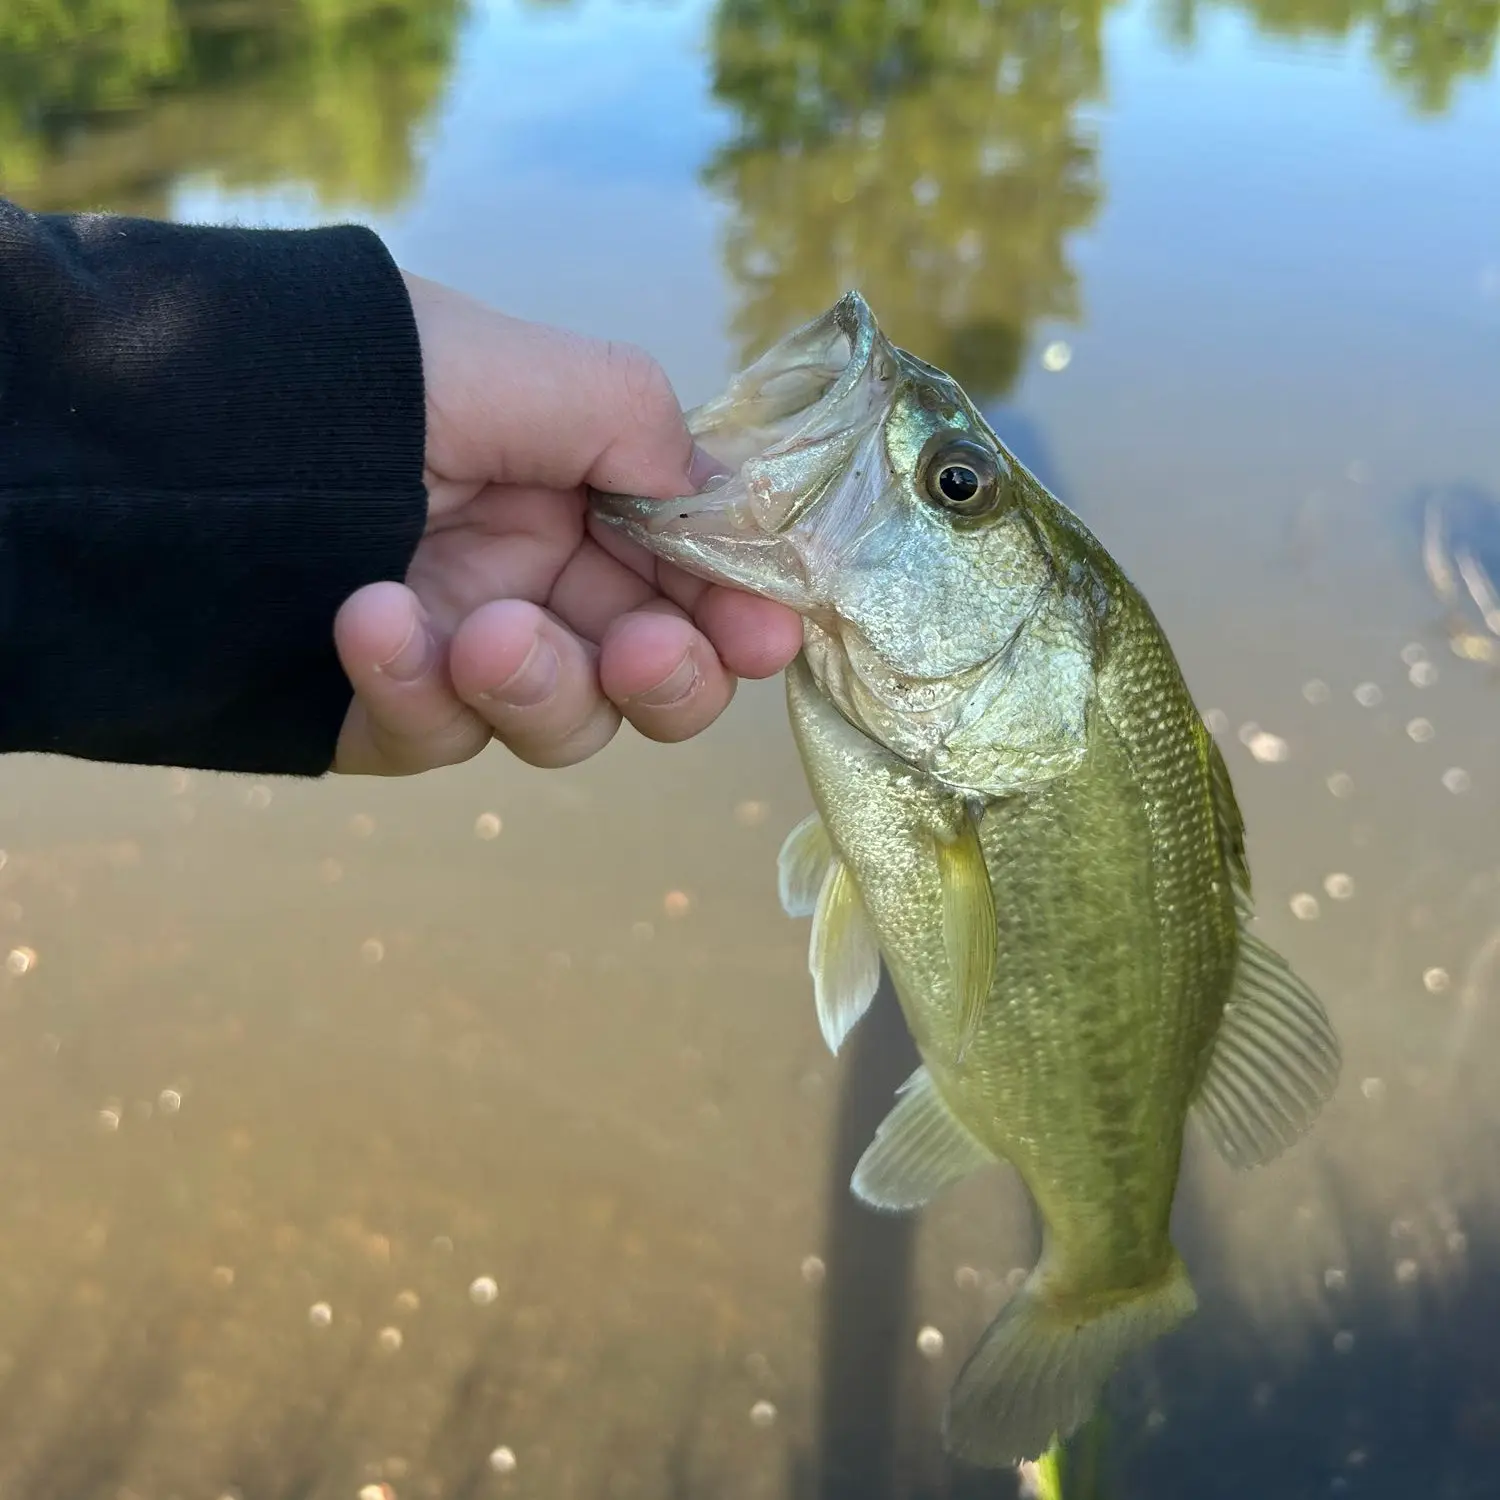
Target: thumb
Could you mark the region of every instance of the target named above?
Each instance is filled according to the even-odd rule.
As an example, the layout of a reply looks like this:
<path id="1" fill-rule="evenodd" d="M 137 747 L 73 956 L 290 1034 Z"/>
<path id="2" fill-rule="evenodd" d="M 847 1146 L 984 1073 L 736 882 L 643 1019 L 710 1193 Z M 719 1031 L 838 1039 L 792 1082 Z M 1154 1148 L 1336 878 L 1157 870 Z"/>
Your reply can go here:
<path id="1" fill-rule="evenodd" d="M 525 485 L 564 490 L 581 485 L 665 499 L 696 492 L 720 467 L 695 447 L 668 377 L 655 359 L 634 345 L 591 338 L 562 329 L 509 317 L 452 289 L 403 272 L 417 323 L 428 394 L 428 466 L 446 480 Z"/>
<path id="2" fill-rule="evenodd" d="M 335 647 L 355 695 L 338 741 L 333 770 L 344 774 L 405 775 L 465 761 L 482 752 L 492 736 L 489 726 L 456 695 L 449 679 L 445 648 L 436 635 L 424 608 L 410 589 L 399 583 L 381 582 L 364 587 L 344 603 L 334 622 Z"/>

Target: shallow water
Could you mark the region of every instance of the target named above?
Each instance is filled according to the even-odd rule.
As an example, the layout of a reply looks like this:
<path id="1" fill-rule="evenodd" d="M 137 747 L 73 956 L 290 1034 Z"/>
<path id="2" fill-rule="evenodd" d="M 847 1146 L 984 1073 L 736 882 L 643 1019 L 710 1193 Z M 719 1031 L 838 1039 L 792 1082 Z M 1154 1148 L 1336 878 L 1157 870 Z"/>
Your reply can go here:
<path id="1" fill-rule="evenodd" d="M 834 10 L 774 0 L 457 5 L 101 0 L 81 7 L 0 9 L 0 184 L 27 204 L 295 223 L 354 215 L 380 227 L 403 263 L 520 313 L 646 344 L 692 402 L 771 339 L 857 283 L 899 340 L 961 375 L 1024 459 L 1091 523 L 1151 600 L 1226 748 L 1248 821 L 1263 931 L 1324 994 L 1346 1045 L 1345 1083 L 1315 1135 L 1273 1168 L 1241 1179 L 1193 1146 L 1178 1215 L 1203 1311 L 1115 1383 L 1111 1443 L 1119 1497 L 1488 1496 L 1500 1485 L 1500 695 L 1500 644 L 1459 573 L 1500 572 L 1500 88 L 1494 5 L 850 3 Z M 299 785 L 14 759 L 0 795 L 0 1494 L 39 1500 L 444 1496 L 898 1497 L 1014 1494 L 1013 1479 L 951 1472 L 934 1438 L 945 1388 L 1033 1242 L 1025 1207 L 1003 1176 L 967 1183 L 918 1221 L 878 1219 L 848 1201 L 846 1175 L 910 1064 L 900 1018 L 884 1003 L 837 1062 L 821 1049 L 804 968 L 806 931 L 775 906 L 774 852 L 808 803 L 775 683 L 748 686 L 711 734 L 673 750 L 622 739 L 585 768 L 540 774 L 502 755 L 413 783 Z"/>

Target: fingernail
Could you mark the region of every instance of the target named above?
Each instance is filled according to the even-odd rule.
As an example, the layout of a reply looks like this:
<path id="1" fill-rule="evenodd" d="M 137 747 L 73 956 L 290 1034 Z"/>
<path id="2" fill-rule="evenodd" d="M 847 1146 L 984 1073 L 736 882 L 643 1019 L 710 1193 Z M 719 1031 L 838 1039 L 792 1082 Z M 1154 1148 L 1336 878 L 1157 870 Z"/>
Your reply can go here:
<path id="1" fill-rule="evenodd" d="M 539 704 L 551 695 L 557 682 L 559 665 L 556 653 L 550 644 L 538 636 L 521 666 L 503 683 L 485 693 L 485 697 L 499 701 L 513 707 L 530 707 Z"/>
<path id="2" fill-rule="evenodd" d="M 728 478 L 731 471 L 726 466 L 700 446 L 695 443 L 688 471 L 688 478 L 693 492 L 698 493 L 709 487 L 712 481 Z"/>
<path id="3" fill-rule="evenodd" d="M 407 683 L 417 680 L 427 669 L 435 655 L 435 646 L 425 620 L 418 615 L 403 643 L 390 658 L 379 664 L 379 670 L 388 677 L 398 682 Z"/>
<path id="4" fill-rule="evenodd" d="M 698 684 L 700 675 L 690 650 L 670 675 L 655 687 L 635 696 L 632 703 L 654 708 L 671 706 L 688 697 Z"/>

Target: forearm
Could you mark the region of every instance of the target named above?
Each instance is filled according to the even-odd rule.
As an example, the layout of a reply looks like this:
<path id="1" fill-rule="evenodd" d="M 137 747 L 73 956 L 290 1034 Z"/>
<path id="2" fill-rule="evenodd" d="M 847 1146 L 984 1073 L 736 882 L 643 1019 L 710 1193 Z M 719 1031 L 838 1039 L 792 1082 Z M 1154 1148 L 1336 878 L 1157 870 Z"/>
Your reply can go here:
<path id="1" fill-rule="evenodd" d="M 332 644 L 332 620 L 340 604 L 363 583 L 403 576 L 425 521 L 423 363 L 402 278 L 375 236 L 358 228 L 282 232 L 209 229 L 98 217 L 32 216 L 0 200 L 0 750 L 35 750 L 107 760 L 307 774 L 327 769 L 351 696 Z"/>

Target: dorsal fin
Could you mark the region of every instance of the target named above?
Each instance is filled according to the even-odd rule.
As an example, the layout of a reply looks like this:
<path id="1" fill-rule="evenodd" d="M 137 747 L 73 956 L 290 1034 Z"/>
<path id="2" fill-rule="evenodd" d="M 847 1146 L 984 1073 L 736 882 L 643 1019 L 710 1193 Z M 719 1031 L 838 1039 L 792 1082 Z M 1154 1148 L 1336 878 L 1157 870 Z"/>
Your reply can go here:
<path id="1" fill-rule="evenodd" d="M 1249 930 L 1253 909 L 1243 821 L 1220 748 L 1209 739 L 1209 760 L 1215 817 L 1239 921 L 1239 951 L 1233 985 L 1195 1105 L 1195 1112 L 1221 1155 L 1234 1167 L 1248 1168 L 1271 1161 L 1306 1132 L 1335 1090 L 1341 1067 L 1340 1045 L 1323 1005 L 1282 956 Z"/>
<path id="2" fill-rule="evenodd" d="M 1245 1168 L 1268 1163 L 1305 1133 L 1335 1090 L 1341 1067 L 1339 1042 L 1321 1002 L 1279 954 L 1242 926 L 1236 976 L 1204 1078 L 1195 1101 L 1196 1113 L 1222 1156 L 1234 1167 Z"/>
<path id="3" fill-rule="evenodd" d="M 1221 848 L 1229 873 L 1237 911 L 1244 921 L 1253 914 L 1253 891 L 1245 844 L 1245 827 L 1226 762 L 1218 745 L 1212 738 L 1206 728 L 1202 731 L 1207 739 L 1211 795 Z"/>

